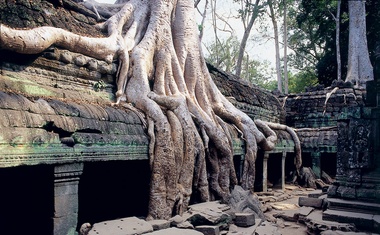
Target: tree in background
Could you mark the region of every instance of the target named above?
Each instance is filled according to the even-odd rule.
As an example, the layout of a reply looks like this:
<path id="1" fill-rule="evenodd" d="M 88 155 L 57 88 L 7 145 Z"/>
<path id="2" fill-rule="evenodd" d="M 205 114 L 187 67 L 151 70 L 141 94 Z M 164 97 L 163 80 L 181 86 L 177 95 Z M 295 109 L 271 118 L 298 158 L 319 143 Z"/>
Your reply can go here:
<path id="1" fill-rule="evenodd" d="M 347 77 L 349 42 L 349 11 L 348 7 L 349 3 L 356 4 L 357 1 L 341 1 L 341 18 L 339 26 L 339 34 L 337 34 L 337 17 L 338 1 L 328 0 L 314 1 L 302 0 L 298 7 L 293 7 L 291 11 L 292 16 L 288 17 L 293 20 L 291 26 L 290 47 L 296 52 L 291 57 L 291 62 L 292 66 L 300 70 L 307 68 L 316 69 L 316 73 L 319 83 L 329 87 L 333 80 L 338 80 L 338 74 L 337 36 L 339 36 L 341 69 L 341 77 Z M 369 55 L 372 65 L 378 60 L 376 56 L 376 50 L 379 46 L 378 38 L 380 37 L 380 26 L 378 22 L 380 18 L 380 2 L 375 0 L 369 0 L 365 2 L 366 6 L 367 30 L 366 36 L 368 44 Z M 380 73 L 380 68 L 374 72 Z"/>
<path id="2" fill-rule="evenodd" d="M 277 90 L 281 92 L 283 92 L 283 88 L 281 74 L 280 53 L 279 45 L 280 47 L 279 38 L 279 31 L 277 23 L 277 15 L 275 12 L 274 8 L 277 7 L 277 1 L 275 0 L 268 0 L 269 16 L 271 20 L 273 26 L 274 36 L 275 48 L 276 68 L 277 86 Z"/>
<path id="3" fill-rule="evenodd" d="M 219 43 L 213 43 L 206 46 L 207 52 L 206 61 L 211 64 L 227 72 L 234 74 L 235 71 L 240 43 L 236 36 L 232 36 L 226 39 L 222 39 Z M 251 59 L 247 53 L 243 56 L 242 65 L 240 78 L 241 78 L 254 84 L 269 90 L 273 90 L 276 88 L 272 85 L 275 80 L 273 80 L 274 71 L 270 69 L 269 62 L 266 61 L 262 62 L 255 60 Z"/>
<path id="4" fill-rule="evenodd" d="M 244 57 L 246 45 L 253 26 L 255 21 L 263 11 L 264 5 L 260 5 L 260 0 L 251 1 L 253 0 L 235 0 L 235 2 L 239 2 L 241 6 L 240 10 L 239 11 L 239 16 L 243 24 L 244 29 L 244 33 L 242 39 L 240 43 L 239 52 L 235 71 L 235 75 L 240 76 L 241 74 L 243 57 Z"/>
<path id="5" fill-rule="evenodd" d="M 348 63 L 348 69 L 346 79 L 346 81 L 349 81 L 353 83 L 357 86 L 365 86 L 365 82 L 369 81 L 374 79 L 373 68 L 370 61 L 368 48 L 367 44 L 366 25 L 366 19 L 365 2 L 362 0 L 358 0 L 354 1 L 349 1 L 349 40 Z"/>

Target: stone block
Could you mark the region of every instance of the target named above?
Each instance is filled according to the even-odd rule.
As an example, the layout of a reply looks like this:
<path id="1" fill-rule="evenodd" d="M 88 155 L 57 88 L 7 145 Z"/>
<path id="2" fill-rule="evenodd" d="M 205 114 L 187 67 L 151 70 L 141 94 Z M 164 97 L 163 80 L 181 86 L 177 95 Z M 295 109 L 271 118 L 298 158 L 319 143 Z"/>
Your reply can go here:
<path id="1" fill-rule="evenodd" d="M 351 212 L 334 210 L 329 209 L 325 211 L 324 211 L 322 216 L 323 220 L 334 221 L 341 223 L 354 224 L 358 229 L 372 230 L 373 226 L 373 215 L 369 214 Z"/>
<path id="2" fill-rule="evenodd" d="M 205 225 L 200 225 L 202 226 L 197 226 L 196 225 L 195 230 L 200 232 L 205 235 L 219 235 L 219 226 Z"/>
<path id="3" fill-rule="evenodd" d="M 322 206 L 323 200 L 318 198 L 304 197 L 299 197 L 299 201 L 298 202 L 299 206 L 303 206 L 317 208 L 322 208 Z"/>
<path id="4" fill-rule="evenodd" d="M 228 205 L 222 204 L 216 201 L 208 202 L 196 204 L 189 206 L 189 210 L 183 214 L 183 218 L 188 221 L 195 226 L 199 225 L 210 224 L 230 223 L 232 220 L 232 216 L 227 213 L 230 208 Z"/>
<path id="5" fill-rule="evenodd" d="M 171 222 L 167 220 L 152 220 L 147 222 L 152 225 L 154 231 L 159 230 L 166 229 L 170 227 L 170 224 Z"/>
<path id="6" fill-rule="evenodd" d="M 96 223 L 93 226 L 88 235 L 111 235 L 109 234 L 116 235 L 137 235 L 146 233 L 151 232 L 153 232 L 153 226 L 144 220 L 140 219 L 136 217 L 128 217 L 126 218 L 125 218 L 114 220 L 107 221 Z"/>
<path id="7" fill-rule="evenodd" d="M 255 224 L 255 218 L 254 213 L 235 213 L 235 225 L 239 226 L 240 227 L 247 227 L 251 226 Z"/>
<path id="8" fill-rule="evenodd" d="M 143 234 L 146 235 L 202 235 L 202 233 L 198 231 L 191 229 L 187 229 L 171 228 L 167 228 L 169 229 L 160 230 L 149 233 Z"/>

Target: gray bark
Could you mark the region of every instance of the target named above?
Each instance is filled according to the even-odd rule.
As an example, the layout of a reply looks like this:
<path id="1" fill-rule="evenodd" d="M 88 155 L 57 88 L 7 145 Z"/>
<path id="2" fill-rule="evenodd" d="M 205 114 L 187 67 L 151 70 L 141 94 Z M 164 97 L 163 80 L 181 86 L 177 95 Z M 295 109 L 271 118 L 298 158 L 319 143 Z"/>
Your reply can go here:
<path id="1" fill-rule="evenodd" d="M 275 15 L 273 6 L 275 1 L 273 2 L 272 0 L 268 0 L 268 4 L 270 11 L 270 15 L 272 22 L 274 31 L 275 47 L 276 65 L 277 84 L 277 88 L 281 93 L 282 91 L 282 80 L 281 76 L 280 59 L 279 40 L 278 31 L 278 27 Z"/>
<path id="2" fill-rule="evenodd" d="M 348 70 L 346 80 L 352 82 L 357 86 L 361 86 L 365 85 L 365 82 L 374 79 L 373 70 L 369 57 L 366 34 L 365 4 L 364 0 L 358 0 L 356 1 L 349 1 L 349 40 L 348 63 Z"/>

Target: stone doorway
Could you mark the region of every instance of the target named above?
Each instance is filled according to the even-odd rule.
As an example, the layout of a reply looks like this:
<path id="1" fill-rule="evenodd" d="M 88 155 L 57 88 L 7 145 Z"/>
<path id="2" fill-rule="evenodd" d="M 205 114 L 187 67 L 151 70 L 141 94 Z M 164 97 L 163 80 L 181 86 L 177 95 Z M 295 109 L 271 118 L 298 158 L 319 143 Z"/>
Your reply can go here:
<path id="1" fill-rule="evenodd" d="M 84 223 L 88 222 L 92 224 L 97 222 L 132 216 L 143 217 L 147 215 L 149 192 L 150 172 L 148 160 L 129 160 L 127 161 L 117 161 L 101 162 L 85 163 L 82 175 L 79 184 L 79 204 L 78 229 Z"/>

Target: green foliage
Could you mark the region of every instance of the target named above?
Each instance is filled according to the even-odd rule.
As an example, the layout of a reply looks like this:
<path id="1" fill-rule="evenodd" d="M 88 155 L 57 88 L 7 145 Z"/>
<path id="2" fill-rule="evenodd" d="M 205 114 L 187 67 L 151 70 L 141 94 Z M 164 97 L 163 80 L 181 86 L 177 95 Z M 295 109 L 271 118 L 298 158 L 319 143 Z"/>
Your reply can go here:
<path id="1" fill-rule="evenodd" d="M 288 74 L 289 82 L 289 93 L 297 93 L 304 92 L 306 87 L 309 87 L 314 86 L 318 83 L 318 79 L 315 73 L 311 71 L 303 71 L 295 74 L 294 75 L 290 73 Z"/>
<path id="2" fill-rule="evenodd" d="M 106 84 L 103 80 L 99 80 L 101 81 L 97 81 L 93 86 L 94 90 L 97 91 L 97 92 L 102 90 L 106 88 L 107 85 Z"/>
<path id="3" fill-rule="evenodd" d="M 227 72 L 234 74 L 240 45 L 238 40 L 235 36 L 231 36 L 231 37 L 225 40 L 215 43 L 206 46 L 209 53 L 206 57 L 206 61 L 215 66 Z M 246 54 L 243 59 L 242 66 L 241 78 L 261 87 L 272 90 L 274 89 L 273 86 L 276 87 L 276 81 L 274 81 L 274 75 L 275 71 L 271 69 L 267 61 L 262 62 L 250 59 L 248 55 Z"/>

